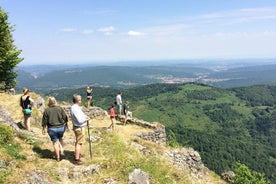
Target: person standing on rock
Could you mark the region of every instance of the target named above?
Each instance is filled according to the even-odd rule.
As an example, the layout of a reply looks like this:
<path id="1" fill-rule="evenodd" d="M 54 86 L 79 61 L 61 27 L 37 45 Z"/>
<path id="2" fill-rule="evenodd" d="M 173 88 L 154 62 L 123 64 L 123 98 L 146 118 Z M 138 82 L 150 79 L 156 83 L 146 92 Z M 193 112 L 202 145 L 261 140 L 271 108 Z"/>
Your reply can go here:
<path id="1" fill-rule="evenodd" d="M 87 96 L 87 108 L 89 109 L 91 104 L 92 96 L 92 91 L 93 91 L 91 87 L 87 86 L 86 90 Z"/>
<path id="2" fill-rule="evenodd" d="M 124 125 L 126 125 L 128 118 L 129 114 L 133 114 L 129 111 L 129 103 L 130 102 L 126 101 L 123 107 L 123 109 L 125 117 L 124 121 Z M 132 118 L 132 115 L 131 116 Z"/>
<path id="3" fill-rule="evenodd" d="M 23 94 L 20 99 L 20 106 L 22 107 L 22 111 L 24 115 L 24 124 L 25 128 L 29 131 L 31 131 L 30 124 L 30 120 L 32 112 L 32 105 L 34 101 L 33 100 L 29 95 L 29 89 L 27 88 L 23 88 L 22 93 L 23 91 Z"/>
<path id="4" fill-rule="evenodd" d="M 80 104 L 81 106 L 81 96 L 77 94 L 74 94 L 73 97 L 73 103 L 74 103 L 71 107 L 71 116 L 73 125 L 73 129 L 75 134 L 76 139 L 75 148 L 75 163 L 78 165 L 84 164 L 83 163 L 80 159 L 80 157 L 81 147 L 85 139 L 85 130 L 84 125 L 85 127 L 87 120 L 88 122 L 90 118 L 84 114 L 84 113 L 81 109 Z"/>
<path id="5" fill-rule="evenodd" d="M 115 126 L 116 122 L 115 118 L 116 114 L 115 116 L 114 104 L 112 104 L 112 105 L 109 110 L 109 111 L 111 122 L 110 127 L 109 125 L 108 129 L 112 128 L 113 132 L 115 130 Z"/>
<path id="6" fill-rule="evenodd" d="M 122 101 L 122 99 L 121 95 L 122 97 L 122 92 L 119 92 L 116 97 L 116 102 L 118 109 L 118 114 L 121 115 L 122 113 L 121 114 L 123 105 Z"/>
<path id="7" fill-rule="evenodd" d="M 61 107 L 57 105 L 56 99 L 53 97 L 49 97 L 48 100 L 48 108 L 46 108 L 43 114 L 42 121 L 42 125 L 43 129 L 42 130 L 42 134 L 45 135 L 46 133 L 45 129 L 48 128 L 47 131 L 53 143 L 53 145 L 55 153 L 55 157 L 57 161 L 60 161 L 60 155 L 64 155 L 63 148 L 63 136 L 66 129 L 68 121 L 68 118 L 65 112 Z"/>

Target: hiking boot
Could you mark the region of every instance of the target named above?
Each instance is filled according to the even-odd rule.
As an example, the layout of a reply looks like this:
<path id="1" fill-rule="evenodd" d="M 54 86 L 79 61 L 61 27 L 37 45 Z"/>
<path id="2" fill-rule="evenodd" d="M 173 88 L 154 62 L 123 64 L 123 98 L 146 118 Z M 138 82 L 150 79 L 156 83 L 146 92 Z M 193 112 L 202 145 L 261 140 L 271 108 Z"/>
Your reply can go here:
<path id="1" fill-rule="evenodd" d="M 78 165 L 83 165 L 84 163 L 79 159 L 75 159 L 75 164 Z"/>

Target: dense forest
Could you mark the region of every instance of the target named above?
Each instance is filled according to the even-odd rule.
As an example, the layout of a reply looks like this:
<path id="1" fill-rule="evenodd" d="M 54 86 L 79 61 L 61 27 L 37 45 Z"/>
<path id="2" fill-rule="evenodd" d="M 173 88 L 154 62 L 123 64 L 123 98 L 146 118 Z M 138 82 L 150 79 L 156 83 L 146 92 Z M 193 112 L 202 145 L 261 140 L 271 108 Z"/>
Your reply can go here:
<path id="1" fill-rule="evenodd" d="M 203 161 L 210 169 L 220 173 L 227 170 L 232 170 L 235 162 L 240 162 L 246 164 L 250 169 L 265 173 L 272 183 L 276 183 L 276 89 L 276 85 L 262 85 L 227 89 L 223 89 L 202 84 L 190 83 L 185 84 L 155 84 L 127 89 L 122 89 L 123 95 L 123 101 L 129 100 L 130 104 L 130 108 L 133 112 L 134 116 L 149 121 L 158 121 L 165 125 L 168 137 L 174 137 L 180 145 L 192 147 L 199 151 L 202 157 Z M 118 89 L 93 87 L 93 105 L 107 109 L 115 100 Z M 58 100 L 65 101 L 71 101 L 72 94 L 79 93 L 85 98 L 85 88 L 73 89 L 54 90 L 45 92 L 45 96 L 50 95 L 56 96 Z"/>

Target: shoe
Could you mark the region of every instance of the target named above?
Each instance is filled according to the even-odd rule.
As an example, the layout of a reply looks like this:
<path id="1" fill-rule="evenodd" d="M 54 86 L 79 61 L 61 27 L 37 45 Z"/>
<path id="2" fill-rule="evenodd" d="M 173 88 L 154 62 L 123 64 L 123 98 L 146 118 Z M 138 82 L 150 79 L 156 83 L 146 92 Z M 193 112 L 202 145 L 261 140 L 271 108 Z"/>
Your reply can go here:
<path id="1" fill-rule="evenodd" d="M 66 156 L 65 155 L 64 151 L 60 151 L 60 155 L 62 156 Z"/>
<path id="2" fill-rule="evenodd" d="M 83 162 L 79 159 L 75 159 L 75 164 L 78 165 L 83 165 Z"/>
<path id="3" fill-rule="evenodd" d="M 60 158 L 56 158 L 56 161 L 59 162 L 62 160 Z"/>

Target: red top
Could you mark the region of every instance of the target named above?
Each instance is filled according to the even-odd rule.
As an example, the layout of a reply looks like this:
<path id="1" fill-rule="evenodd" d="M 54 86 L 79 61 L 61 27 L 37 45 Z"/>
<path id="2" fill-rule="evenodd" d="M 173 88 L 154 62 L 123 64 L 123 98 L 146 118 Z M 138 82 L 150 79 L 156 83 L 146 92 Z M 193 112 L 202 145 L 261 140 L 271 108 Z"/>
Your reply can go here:
<path id="1" fill-rule="evenodd" d="M 115 118 L 115 113 L 114 108 L 110 108 L 110 118 Z"/>

